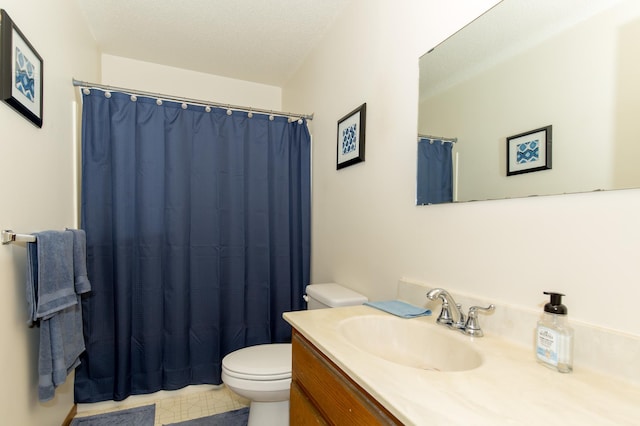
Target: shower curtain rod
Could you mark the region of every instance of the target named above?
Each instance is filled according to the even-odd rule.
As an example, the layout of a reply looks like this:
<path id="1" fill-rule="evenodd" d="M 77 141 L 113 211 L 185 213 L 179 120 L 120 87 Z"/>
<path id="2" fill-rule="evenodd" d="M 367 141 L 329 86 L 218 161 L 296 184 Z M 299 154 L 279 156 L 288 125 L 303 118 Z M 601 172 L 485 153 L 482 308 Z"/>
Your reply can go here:
<path id="1" fill-rule="evenodd" d="M 268 110 L 264 109 L 247 107 L 201 100 L 181 97 L 137 90 L 133 90 L 125 88 L 104 85 L 77 80 L 73 78 L 73 85 L 78 87 L 91 89 L 92 88 L 110 91 L 118 91 L 130 94 L 162 99 L 166 100 L 200 105 L 254 113 L 260 113 L 298 119 L 303 118 L 309 120 L 313 120 L 314 114 L 303 114 Z"/>
<path id="2" fill-rule="evenodd" d="M 458 138 L 453 138 L 437 136 L 429 135 L 418 134 L 418 138 L 423 138 L 435 140 L 440 140 L 444 142 L 450 142 L 455 144 L 458 140 Z"/>

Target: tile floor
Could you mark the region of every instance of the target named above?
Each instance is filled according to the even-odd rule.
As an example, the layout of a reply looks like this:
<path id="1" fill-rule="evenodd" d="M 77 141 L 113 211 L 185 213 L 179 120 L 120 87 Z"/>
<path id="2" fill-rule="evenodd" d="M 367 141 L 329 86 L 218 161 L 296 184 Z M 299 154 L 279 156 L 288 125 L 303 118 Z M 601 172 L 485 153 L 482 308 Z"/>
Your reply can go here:
<path id="1" fill-rule="evenodd" d="M 171 392 L 164 392 L 142 397 L 131 397 L 124 401 L 79 405 L 76 417 L 81 417 L 141 406 L 155 404 L 155 426 L 159 426 L 172 423 L 184 421 L 242 408 L 249 405 L 249 401 L 236 395 L 224 386 L 216 387 L 207 386 Z"/>

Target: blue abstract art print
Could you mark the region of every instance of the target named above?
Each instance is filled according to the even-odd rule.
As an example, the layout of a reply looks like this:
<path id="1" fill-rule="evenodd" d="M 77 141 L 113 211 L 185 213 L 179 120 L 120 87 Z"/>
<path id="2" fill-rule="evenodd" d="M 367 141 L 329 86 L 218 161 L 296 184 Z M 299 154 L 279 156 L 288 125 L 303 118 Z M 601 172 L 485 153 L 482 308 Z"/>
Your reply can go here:
<path id="1" fill-rule="evenodd" d="M 32 103 L 35 103 L 35 67 L 17 46 L 16 48 L 15 57 L 15 87 L 26 99 Z"/>
<path id="2" fill-rule="evenodd" d="M 11 19 L 4 9 L 0 9 L 0 98 L 38 127 L 42 127 L 43 107 L 43 60 L 24 35 Z"/>
<path id="3" fill-rule="evenodd" d="M 339 169 L 364 161 L 365 145 L 366 102 L 346 115 L 338 121 L 337 148 L 337 159 L 336 168 Z"/>
<path id="4" fill-rule="evenodd" d="M 531 172 L 551 169 L 552 149 L 552 126 L 550 125 L 532 131 L 523 133 L 513 136 L 507 138 L 507 176 L 509 176 Z"/>
<path id="5" fill-rule="evenodd" d="M 358 140 L 357 132 L 357 125 L 358 124 L 354 123 L 342 130 L 342 134 L 341 151 L 344 156 L 348 155 L 356 151 L 356 144 Z"/>
<path id="6" fill-rule="evenodd" d="M 517 145 L 516 156 L 516 160 L 517 164 L 524 164 L 539 161 L 540 147 L 539 149 L 540 142 L 536 139 L 534 140 L 525 142 Z"/>

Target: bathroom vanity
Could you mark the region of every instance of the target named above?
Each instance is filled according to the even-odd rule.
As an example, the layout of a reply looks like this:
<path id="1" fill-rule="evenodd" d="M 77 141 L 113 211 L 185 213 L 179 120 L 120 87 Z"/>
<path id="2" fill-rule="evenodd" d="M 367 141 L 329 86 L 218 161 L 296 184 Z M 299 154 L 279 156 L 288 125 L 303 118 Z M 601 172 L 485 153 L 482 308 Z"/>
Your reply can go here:
<path id="1" fill-rule="evenodd" d="M 293 327 L 293 366 L 290 413 L 291 424 L 403 424 L 407 425 L 581 424 L 615 425 L 637 424 L 640 419 L 640 386 L 578 367 L 570 374 L 560 374 L 536 363 L 531 349 L 488 332 L 481 338 L 470 337 L 436 324 L 434 316 L 409 319 L 402 319 L 367 306 L 349 307 L 285 313 L 284 317 Z M 428 349 L 429 342 L 441 349 L 432 354 Z M 451 354 L 451 362 L 439 352 Z M 425 365 L 422 354 L 416 352 L 424 352 L 428 359 Z M 464 355 L 456 360 L 458 352 Z M 358 329 L 363 336 L 358 338 Z"/>
<path id="2" fill-rule="evenodd" d="M 368 393 L 355 382 L 302 335 L 294 329 L 292 340 L 292 349 L 293 365 L 290 401 L 290 424 L 295 425 L 339 424 L 362 425 L 380 424 L 385 425 L 401 425 L 402 423 Z"/>

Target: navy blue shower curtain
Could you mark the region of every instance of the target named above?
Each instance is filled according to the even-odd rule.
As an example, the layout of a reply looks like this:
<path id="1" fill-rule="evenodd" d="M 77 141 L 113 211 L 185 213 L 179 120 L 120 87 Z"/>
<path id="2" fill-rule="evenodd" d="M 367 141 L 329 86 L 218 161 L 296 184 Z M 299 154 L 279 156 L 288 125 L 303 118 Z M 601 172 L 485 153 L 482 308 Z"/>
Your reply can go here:
<path id="1" fill-rule="evenodd" d="M 130 395 L 182 388 L 190 384 L 221 384 L 221 361 L 225 354 L 248 345 L 290 341 L 290 327 L 282 318 L 282 312 L 303 309 L 303 291 L 309 280 L 310 242 L 310 138 L 306 123 L 290 122 L 285 118 L 235 111 L 230 115 L 223 109 L 201 107 L 93 89 L 83 95 L 82 130 L 82 226 L 87 236 L 87 267 L 94 291 L 82 303 L 86 348 L 75 376 L 75 400 L 80 403 L 123 399 Z"/>
<path id="2" fill-rule="evenodd" d="M 453 186 L 452 143 L 434 139 L 424 138 L 419 138 L 418 143 L 417 190 L 417 205 L 436 204 L 441 203 L 452 202 L 453 198 Z"/>

